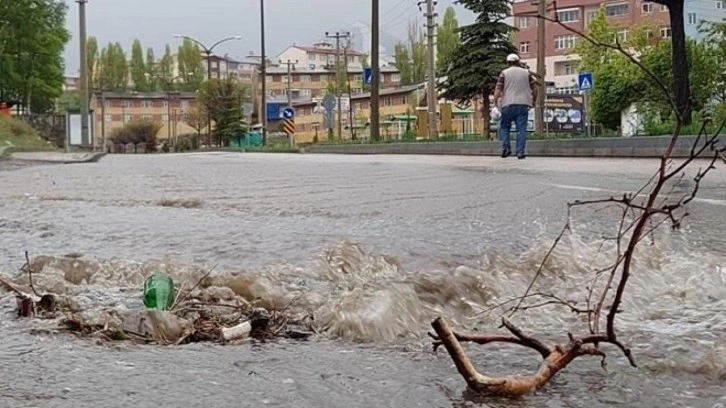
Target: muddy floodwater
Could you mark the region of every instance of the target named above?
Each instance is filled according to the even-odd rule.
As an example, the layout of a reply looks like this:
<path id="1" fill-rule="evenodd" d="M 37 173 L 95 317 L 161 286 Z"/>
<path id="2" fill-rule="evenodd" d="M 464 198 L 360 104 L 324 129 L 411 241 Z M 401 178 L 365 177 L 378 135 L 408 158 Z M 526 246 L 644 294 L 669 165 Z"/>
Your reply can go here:
<path id="1" fill-rule="evenodd" d="M 0 288 L 0 407 L 126 408 L 187 407 L 674 407 L 714 408 L 726 405 L 726 172 L 719 168 L 701 187 L 698 199 L 689 205 L 690 216 L 681 231 L 661 230 L 642 244 L 618 323 L 621 340 L 631 347 L 640 368 L 632 369 L 618 352 L 608 348 L 607 372 L 596 358 L 580 358 L 537 393 L 517 399 L 483 399 L 469 393 L 445 351 L 433 354 L 426 333 L 433 318 L 442 314 L 463 331 L 497 331 L 499 313 L 486 310 L 523 292 L 564 223 L 567 201 L 587 197 L 604 197 L 638 189 L 657 165 L 657 161 L 529 158 L 525 161 L 461 157 L 210 154 L 109 156 L 94 164 L 29 166 L 0 161 L 0 273 L 18 278 L 25 252 L 53 260 L 71 253 L 95 267 L 78 271 L 67 261 L 38 279 L 41 289 L 75 296 L 81 308 L 91 310 L 141 308 L 140 290 L 146 273 L 165 270 L 178 282 L 194 284 L 200 271 L 213 267 L 218 283 L 272 308 L 292 302 L 313 314 L 324 332 L 306 343 L 287 340 L 265 344 L 217 345 L 200 343 L 174 347 L 104 344 L 42 329 L 54 322 L 16 321 L 13 295 Z M 584 301 L 585 287 L 612 247 L 600 242 L 620 221 L 612 212 L 583 209 L 574 214 L 573 229 L 554 252 L 537 288 Z M 495 345 L 466 347 L 479 370 L 490 375 L 527 373 L 538 368 L 538 355 L 530 350 Z M 519 312 L 511 320 L 548 341 L 565 341 L 568 329 L 583 334 L 583 319 L 560 307 Z M 692 185 L 688 176 L 672 187 L 676 195 Z"/>

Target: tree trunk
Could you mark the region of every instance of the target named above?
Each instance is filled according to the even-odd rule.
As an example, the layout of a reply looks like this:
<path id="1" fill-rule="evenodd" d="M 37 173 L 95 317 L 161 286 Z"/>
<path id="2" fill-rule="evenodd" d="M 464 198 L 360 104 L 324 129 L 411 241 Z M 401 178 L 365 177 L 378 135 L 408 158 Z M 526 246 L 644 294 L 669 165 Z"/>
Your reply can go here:
<path id="1" fill-rule="evenodd" d="M 686 44 L 684 17 L 684 0 L 672 0 L 667 2 L 669 9 L 672 39 L 672 52 L 673 78 L 674 82 L 672 86 L 675 92 L 675 99 L 678 110 L 684 122 L 685 126 L 691 124 L 691 113 L 692 109 L 689 78 L 689 71 Z"/>
<path id="2" fill-rule="evenodd" d="M 482 128 L 482 137 L 485 139 L 489 139 L 491 133 L 490 118 L 490 110 L 491 106 L 489 98 L 490 94 L 486 91 L 482 96 L 482 100 L 481 109 L 483 125 Z"/>

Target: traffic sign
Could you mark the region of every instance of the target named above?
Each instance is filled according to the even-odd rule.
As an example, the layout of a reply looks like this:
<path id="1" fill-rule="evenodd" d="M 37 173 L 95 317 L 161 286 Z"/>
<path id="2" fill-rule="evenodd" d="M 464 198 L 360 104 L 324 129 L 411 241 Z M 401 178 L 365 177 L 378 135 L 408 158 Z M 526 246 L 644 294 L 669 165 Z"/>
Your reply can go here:
<path id="1" fill-rule="evenodd" d="M 295 125 L 293 120 L 291 119 L 284 119 L 283 124 L 282 126 L 284 131 L 289 135 L 294 135 L 295 133 Z"/>
<path id="2" fill-rule="evenodd" d="M 364 81 L 365 85 L 371 85 L 372 79 L 372 68 L 369 67 L 364 69 Z"/>
<path id="3" fill-rule="evenodd" d="M 294 118 L 294 109 L 289 107 L 283 110 L 282 113 L 283 118 L 287 119 L 291 119 Z"/>
<path id="4" fill-rule="evenodd" d="M 590 72 L 583 72 L 578 74 L 578 86 L 580 91 L 585 91 L 590 90 L 594 88 L 593 74 Z"/>

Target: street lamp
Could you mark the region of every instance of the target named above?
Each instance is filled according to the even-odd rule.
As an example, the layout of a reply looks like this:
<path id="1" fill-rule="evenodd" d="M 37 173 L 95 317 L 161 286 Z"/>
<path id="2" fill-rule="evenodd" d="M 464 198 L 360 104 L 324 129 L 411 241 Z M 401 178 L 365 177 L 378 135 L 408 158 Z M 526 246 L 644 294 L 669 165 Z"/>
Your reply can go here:
<path id="1" fill-rule="evenodd" d="M 260 0 L 260 19 L 261 41 L 261 63 L 260 67 L 261 79 L 261 106 L 259 118 L 262 125 L 262 140 L 263 146 L 267 144 L 267 104 L 266 81 L 266 55 L 265 32 L 264 4 L 264 0 Z"/>
<path id="2" fill-rule="evenodd" d="M 214 49 L 219 45 L 228 41 L 241 40 L 243 36 L 233 36 L 224 38 L 216 42 L 209 47 L 208 47 L 198 40 L 190 36 L 186 35 L 179 34 L 175 34 L 174 37 L 189 40 L 193 42 L 202 48 L 207 56 L 207 80 L 211 80 L 211 56 Z M 208 114 L 208 119 L 207 123 L 208 127 L 208 140 L 207 142 L 208 146 L 211 145 L 211 116 L 212 115 Z"/>

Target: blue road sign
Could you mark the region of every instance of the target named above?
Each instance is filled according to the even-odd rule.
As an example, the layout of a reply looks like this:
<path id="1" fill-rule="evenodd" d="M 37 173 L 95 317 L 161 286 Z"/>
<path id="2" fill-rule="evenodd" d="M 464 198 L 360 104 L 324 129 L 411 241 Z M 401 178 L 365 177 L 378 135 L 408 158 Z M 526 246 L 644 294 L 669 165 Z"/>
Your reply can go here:
<path id="1" fill-rule="evenodd" d="M 371 85 L 372 79 L 372 68 L 369 67 L 364 69 L 364 83 L 367 85 Z"/>
<path id="2" fill-rule="evenodd" d="M 583 72 L 578 74 L 578 86 L 580 91 L 585 91 L 590 90 L 594 88 L 593 74 L 590 72 Z"/>
<path id="3" fill-rule="evenodd" d="M 294 117 L 294 112 L 293 108 L 288 108 L 290 107 L 283 109 L 282 114 L 283 118 L 288 119 L 293 119 Z"/>

